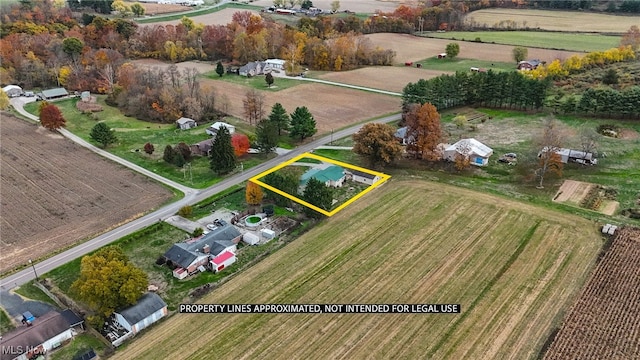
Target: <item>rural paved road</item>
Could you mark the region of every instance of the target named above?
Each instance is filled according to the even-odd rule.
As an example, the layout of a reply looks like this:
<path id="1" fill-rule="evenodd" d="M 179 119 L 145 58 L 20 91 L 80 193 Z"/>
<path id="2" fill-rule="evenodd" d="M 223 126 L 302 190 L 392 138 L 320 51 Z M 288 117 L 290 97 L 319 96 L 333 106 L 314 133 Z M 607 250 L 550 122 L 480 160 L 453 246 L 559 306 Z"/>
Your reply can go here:
<path id="1" fill-rule="evenodd" d="M 61 133 L 76 142 L 99 154 L 168 185 L 176 188 L 185 193 L 183 198 L 146 215 L 85 242 L 34 265 L 35 269 L 30 267 L 0 279 L 0 288 L 5 289 L 16 287 L 35 278 L 35 273 L 43 274 L 127 235 L 175 214 L 183 206 L 196 203 L 237 184 L 241 183 L 266 170 L 303 153 L 311 151 L 319 146 L 329 143 L 334 139 L 338 139 L 349 136 L 357 132 L 365 124 L 359 124 L 333 133 L 300 146 L 295 149 L 257 166 L 230 177 L 208 188 L 200 190 L 192 189 L 176 183 L 102 150 L 92 145 L 63 129 Z M 22 108 L 29 98 L 12 98 L 11 103 L 18 112 L 31 119 L 38 120 L 36 116 L 30 114 Z M 378 119 L 369 122 L 386 123 L 399 120 L 401 115 L 395 114 Z"/>

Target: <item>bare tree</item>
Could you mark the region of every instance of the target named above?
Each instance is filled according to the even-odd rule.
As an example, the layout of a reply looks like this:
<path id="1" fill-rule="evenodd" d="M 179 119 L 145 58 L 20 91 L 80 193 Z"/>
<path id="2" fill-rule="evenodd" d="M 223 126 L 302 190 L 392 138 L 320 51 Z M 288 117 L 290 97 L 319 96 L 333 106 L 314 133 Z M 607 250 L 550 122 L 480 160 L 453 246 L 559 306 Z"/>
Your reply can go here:
<path id="1" fill-rule="evenodd" d="M 538 136 L 534 138 L 534 143 L 538 152 L 538 166 L 535 171 L 535 174 L 539 182 L 538 188 L 543 188 L 544 179 L 548 172 L 556 173 L 556 174 L 561 177 L 563 165 L 560 154 L 558 154 L 562 147 L 562 141 L 564 137 L 564 134 L 560 127 L 559 123 L 555 120 L 545 120 L 542 131 Z"/>
<path id="2" fill-rule="evenodd" d="M 244 111 L 245 118 L 252 124 L 256 123 L 264 118 L 264 95 L 256 90 L 252 89 L 247 92 L 243 101 Z"/>
<path id="3" fill-rule="evenodd" d="M 583 127 L 580 131 L 580 137 L 581 147 L 585 157 L 588 153 L 592 153 L 594 157 L 597 152 L 597 141 L 600 135 L 593 128 L 589 127 Z"/>
<path id="4" fill-rule="evenodd" d="M 196 68 L 191 67 L 184 69 L 183 74 L 186 83 L 188 96 L 195 98 L 198 98 L 199 88 L 199 83 L 197 79 L 199 73 Z"/>

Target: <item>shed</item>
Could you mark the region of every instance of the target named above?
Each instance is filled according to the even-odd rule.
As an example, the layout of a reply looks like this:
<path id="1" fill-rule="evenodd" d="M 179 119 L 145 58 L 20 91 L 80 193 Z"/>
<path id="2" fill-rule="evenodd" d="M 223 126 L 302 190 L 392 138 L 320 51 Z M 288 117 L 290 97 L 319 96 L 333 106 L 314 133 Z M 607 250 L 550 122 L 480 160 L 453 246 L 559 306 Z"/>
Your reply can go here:
<path id="1" fill-rule="evenodd" d="M 479 141 L 473 138 L 469 138 L 467 139 L 462 139 L 454 144 L 445 148 L 444 153 L 444 158 L 449 161 L 455 161 L 457 154 L 460 154 L 468 157 L 472 165 L 481 166 L 487 166 L 489 157 L 493 154 L 493 150 Z"/>
<path id="2" fill-rule="evenodd" d="M 255 245 L 259 243 L 259 237 L 252 233 L 248 232 L 244 234 L 243 235 L 243 240 L 246 244 L 251 245 Z"/>
<path id="3" fill-rule="evenodd" d="M 381 179 L 378 175 L 351 169 L 347 172 L 352 175 L 351 176 L 352 180 L 361 183 L 369 185 L 373 185 L 374 184 Z"/>
<path id="4" fill-rule="evenodd" d="M 177 120 L 176 121 L 177 128 L 184 130 L 186 130 L 197 127 L 197 124 L 195 120 L 189 118 L 183 117 L 182 117 Z"/>
<path id="5" fill-rule="evenodd" d="M 8 85 L 2 88 L 2 89 L 7 95 L 9 98 L 21 96 L 23 94 L 23 90 L 20 86 L 14 85 Z"/>
<path id="6" fill-rule="evenodd" d="M 227 123 L 221 122 L 215 122 L 215 123 L 211 125 L 207 130 L 206 128 L 206 133 L 210 135 L 216 135 L 218 131 L 222 126 L 226 127 L 230 134 L 236 133 L 235 132 L 235 128 L 234 126 Z"/>
<path id="7" fill-rule="evenodd" d="M 265 61 L 265 66 L 264 71 L 283 70 L 284 68 L 285 60 L 279 59 L 268 59 L 266 60 Z"/>
<path id="8" fill-rule="evenodd" d="M 276 235 L 274 231 L 270 229 L 262 229 L 261 232 L 261 237 L 262 235 L 265 239 L 270 240 L 274 238 L 275 238 Z"/>
<path id="9" fill-rule="evenodd" d="M 211 259 L 212 270 L 216 273 L 220 272 L 220 271 L 236 262 L 236 257 L 234 253 L 230 251 L 226 251 L 221 254 Z"/>
<path id="10" fill-rule="evenodd" d="M 71 328 L 74 328 L 78 326 L 83 330 L 84 330 L 84 325 L 83 327 L 84 320 L 81 318 L 74 312 L 70 309 L 65 310 L 61 312 L 62 317 L 66 320 Z"/>
<path id="11" fill-rule="evenodd" d="M 115 317 L 117 322 L 130 332 L 135 334 L 154 323 L 163 317 L 167 315 L 167 304 L 155 293 L 146 293 L 139 299 L 137 303 L 129 307 L 118 312 L 114 312 Z"/>

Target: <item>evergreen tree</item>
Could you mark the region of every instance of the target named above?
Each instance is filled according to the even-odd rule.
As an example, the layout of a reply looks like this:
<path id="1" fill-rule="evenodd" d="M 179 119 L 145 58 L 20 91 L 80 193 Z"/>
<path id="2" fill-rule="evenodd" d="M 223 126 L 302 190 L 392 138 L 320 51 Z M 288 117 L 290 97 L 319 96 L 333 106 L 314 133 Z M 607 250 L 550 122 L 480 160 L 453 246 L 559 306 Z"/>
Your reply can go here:
<path id="1" fill-rule="evenodd" d="M 221 126 L 216 135 L 213 141 L 210 156 L 210 168 L 216 173 L 220 175 L 230 173 L 236 166 L 236 158 L 231 140 L 231 136 L 227 128 L 223 126 Z"/>
<path id="2" fill-rule="evenodd" d="M 175 152 L 171 145 L 167 145 L 164 150 L 163 156 L 163 160 L 166 162 L 170 164 L 173 164 L 174 162 Z"/>
<path id="3" fill-rule="evenodd" d="M 277 128 L 275 123 L 267 119 L 261 119 L 256 126 L 256 145 L 259 151 L 264 154 L 267 154 L 273 151 L 276 146 L 277 146 L 278 138 Z"/>
<path id="4" fill-rule="evenodd" d="M 219 60 L 216 65 L 216 69 L 215 70 L 217 74 L 221 77 L 223 76 L 224 72 L 224 68 L 221 62 Z"/>
<path id="5" fill-rule="evenodd" d="M 333 202 L 333 191 L 322 182 L 314 178 L 310 178 L 307 183 L 302 197 L 303 200 L 324 210 L 330 210 Z M 306 208 L 305 211 L 309 216 L 319 217 L 321 214 L 310 208 Z"/>
<path id="6" fill-rule="evenodd" d="M 271 112 L 268 117 L 269 121 L 275 125 L 279 136 L 282 130 L 289 130 L 290 126 L 290 120 L 289 116 L 283 106 L 279 103 L 275 103 L 272 108 Z"/>
<path id="7" fill-rule="evenodd" d="M 265 80 L 269 88 L 274 82 L 274 78 L 272 74 L 271 73 L 267 73 L 265 76 Z"/>
<path id="8" fill-rule="evenodd" d="M 115 134 L 115 131 L 110 129 L 104 122 L 100 122 L 93 127 L 90 133 L 90 137 L 95 141 L 101 144 L 103 148 L 106 148 L 108 145 L 116 142 L 117 138 Z"/>
<path id="9" fill-rule="evenodd" d="M 291 115 L 291 127 L 290 136 L 295 137 L 299 136 L 301 141 L 305 139 L 305 138 L 313 135 L 317 132 L 316 123 L 312 115 L 307 108 L 308 107 L 302 106 L 304 107 L 297 107 Z"/>

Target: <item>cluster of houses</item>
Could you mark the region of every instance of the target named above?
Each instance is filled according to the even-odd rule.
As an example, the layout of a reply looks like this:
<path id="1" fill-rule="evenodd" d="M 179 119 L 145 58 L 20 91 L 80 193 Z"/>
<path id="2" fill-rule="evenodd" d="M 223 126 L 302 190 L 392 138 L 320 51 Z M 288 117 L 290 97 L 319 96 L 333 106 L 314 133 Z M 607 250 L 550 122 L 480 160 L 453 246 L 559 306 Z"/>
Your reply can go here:
<path id="1" fill-rule="evenodd" d="M 210 152 L 212 145 L 212 139 L 207 139 L 194 144 L 190 145 L 190 149 L 192 154 L 202 156 L 208 156 Z M 230 134 L 235 134 L 235 128 L 233 125 L 223 122 L 216 122 L 211 125 L 205 129 L 206 133 L 214 137 L 220 129 L 222 127 L 226 127 Z M 198 125 L 196 121 L 192 119 L 184 117 L 180 117 L 176 122 L 176 126 L 178 129 L 185 130 L 196 128 Z"/>
<path id="2" fill-rule="evenodd" d="M 5 85 L 2 89 L 7 95 L 7 96 L 11 98 L 23 96 L 28 97 L 35 97 L 39 100 L 52 100 L 69 96 L 69 92 L 63 87 L 43 90 L 41 92 L 35 93 L 32 91 L 24 91 L 20 86 L 16 85 Z"/>

